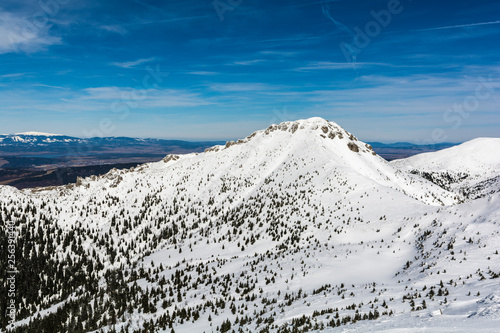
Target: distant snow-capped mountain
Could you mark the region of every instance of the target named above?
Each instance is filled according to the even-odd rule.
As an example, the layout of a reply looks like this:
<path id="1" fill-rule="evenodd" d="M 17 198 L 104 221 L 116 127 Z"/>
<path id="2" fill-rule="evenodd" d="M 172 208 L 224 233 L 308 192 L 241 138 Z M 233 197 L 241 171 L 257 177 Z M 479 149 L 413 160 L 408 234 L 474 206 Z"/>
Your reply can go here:
<path id="1" fill-rule="evenodd" d="M 400 169 L 421 175 L 444 188 L 457 192 L 461 192 L 467 196 L 479 196 L 489 193 L 500 191 L 500 180 L 499 176 L 500 164 L 500 138 L 478 138 L 459 145 L 436 152 L 420 154 L 406 159 L 392 161 L 391 164 Z"/>
<path id="2" fill-rule="evenodd" d="M 176 140 L 145 139 L 122 137 L 103 137 L 81 138 L 55 134 L 32 132 L 25 132 L 27 133 L 22 133 L 7 135 L 0 135 L 0 146 L 18 145 L 18 146 L 27 144 L 34 145 L 51 146 L 56 147 L 57 145 L 80 144 L 89 144 L 87 145 L 96 144 L 134 144 L 150 142 L 177 141 Z M 177 142 L 183 142 L 182 140 Z"/>
<path id="3" fill-rule="evenodd" d="M 465 332 L 477 327 L 494 327 L 500 315 L 500 258 L 498 254 L 500 213 L 500 192 L 474 198 L 424 177 L 411 166 L 409 160 L 389 163 L 375 153 L 371 147 L 335 123 L 318 117 L 270 126 L 243 139 L 208 148 L 205 152 L 167 156 L 161 161 L 126 170 L 113 170 L 104 176 L 81 179 L 71 185 L 20 191 L 8 186 L 0 186 L 0 236 L 7 239 L 6 224 L 13 222 L 19 232 L 16 240 L 18 276 L 16 331 L 69 331 L 140 332 L 289 332 L 330 331 L 348 327 L 350 331 L 411 331 L 415 327 L 441 331 L 452 327 Z M 480 155 L 468 165 L 472 171 L 490 161 Z M 459 164 L 462 157 L 458 154 L 453 157 Z M 490 174 L 500 176 L 498 169 Z"/>
<path id="4" fill-rule="evenodd" d="M 82 139 L 75 138 L 61 135 L 45 133 L 29 132 L 22 133 L 7 135 L 0 135 L 0 146 L 18 145 L 27 144 L 42 144 L 44 145 L 58 143 L 81 142 Z"/>
<path id="5" fill-rule="evenodd" d="M 31 132 L 27 132 L 17 133 L 14 135 L 31 136 L 43 136 L 47 137 L 54 136 L 64 136 L 60 134 L 47 133 L 41 132 L 29 131 Z"/>
<path id="6" fill-rule="evenodd" d="M 82 138 L 72 137 L 63 135 L 38 132 L 27 132 L 10 135 L 0 135 L 0 155 L 7 153 L 15 153 L 16 155 L 21 152 L 51 155 L 69 153 L 73 150 L 83 151 L 92 150 L 93 154 L 100 152 L 109 152 L 110 149 L 127 149 L 134 150 L 153 149 L 164 153 L 173 152 L 180 152 L 185 153 L 202 151 L 206 148 L 223 142 L 209 141 L 193 142 L 178 140 L 169 140 L 149 138 L 113 137 L 104 137 Z M 375 142 L 370 144 L 378 154 L 387 160 L 391 160 L 430 151 L 451 147 L 456 144 L 449 143 L 445 143 L 437 145 L 418 145 L 409 143 L 401 142 L 390 144 L 384 144 Z"/>
<path id="7" fill-rule="evenodd" d="M 8 135 L 0 135 L 0 154 L 15 152 L 16 154 L 20 152 L 29 153 L 64 153 L 93 151 L 94 152 L 103 152 L 118 148 L 122 149 L 165 149 L 178 148 L 189 152 L 207 148 L 220 142 L 216 141 L 198 142 L 193 142 L 178 140 L 166 140 L 150 138 L 109 137 L 80 138 L 62 135 L 36 132 L 21 133 Z"/>

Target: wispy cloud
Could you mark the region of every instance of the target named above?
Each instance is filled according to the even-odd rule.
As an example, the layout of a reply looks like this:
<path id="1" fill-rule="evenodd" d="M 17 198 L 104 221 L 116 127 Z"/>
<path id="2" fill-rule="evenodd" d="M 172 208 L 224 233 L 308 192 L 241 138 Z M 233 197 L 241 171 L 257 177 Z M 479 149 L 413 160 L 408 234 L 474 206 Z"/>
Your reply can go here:
<path id="1" fill-rule="evenodd" d="M 206 71 L 190 71 L 192 72 L 187 72 L 186 74 L 194 75 L 209 76 L 216 75 L 220 74 L 218 72 Z"/>
<path id="2" fill-rule="evenodd" d="M 32 86 L 38 87 L 42 87 L 58 89 L 67 90 L 68 88 L 66 87 L 51 85 L 37 83 L 32 85 Z"/>
<path id="3" fill-rule="evenodd" d="M 305 66 L 293 68 L 292 70 L 301 72 L 302 71 L 325 70 L 349 69 L 350 69 L 354 68 L 352 64 L 347 62 L 313 62 Z M 357 68 L 358 67 L 363 66 L 370 66 L 374 64 L 375 63 L 356 63 Z"/>
<path id="4" fill-rule="evenodd" d="M 61 38 L 50 34 L 50 24 L 36 25 L 23 17 L 10 13 L 4 12 L 0 14 L 0 54 L 13 52 L 16 53 L 31 53 L 43 50 L 50 45 L 61 44 Z"/>
<path id="5" fill-rule="evenodd" d="M 313 1 L 305 3 L 291 5 L 291 7 L 296 7 L 309 6 L 313 5 L 329 3 L 334 2 L 338 2 L 343 1 L 345 0 L 322 0 L 320 1 Z"/>
<path id="6" fill-rule="evenodd" d="M 155 56 L 150 58 L 138 59 L 138 60 L 126 62 L 114 62 L 110 64 L 112 65 L 124 68 L 132 68 L 138 65 L 156 60 Z"/>
<path id="7" fill-rule="evenodd" d="M 52 89 L 40 90 L 26 87 L 8 91 L 0 89 L 0 100 L 2 100 L 2 107 L 0 111 L 0 115 L 16 114 L 20 112 L 29 112 L 29 114 L 38 116 L 43 114 L 57 116 L 62 113 L 70 114 L 76 117 L 84 115 L 112 115 L 114 108 L 120 109 L 127 108 L 133 113 L 138 115 L 148 113 L 162 113 L 168 110 L 177 110 L 196 107 L 206 107 L 217 103 L 215 101 L 207 98 L 196 92 L 180 89 L 150 89 L 146 91 L 139 89 L 124 87 L 105 86 L 107 87 L 93 87 L 75 91 L 70 89 L 58 90 Z"/>
<path id="8" fill-rule="evenodd" d="M 82 91 L 86 94 L 80 98 L 83 100 L 91 100 L 103 102 L 123 101 L 125 103 L 139 104 L 141 108 L 176 107 L 191 107 L 209 105 L 214 103 L 196 93 L 180 89 L 150 89 L 146 91 L 140 90 L 133 88 L 125 88 L 112 86 L 110 87 L 103 87 L 87 88 Z"/>
<path id="9" fill-rule="evenodd" d="M 464 28 L 478 26 L 491 25 L 500 24 L 500 20 L 496 20 L 498 21 L 483 22 L 467 24 L 457 25 L 448 26 L 429 28 L 423 29 L 419 29 L 416 31 L 424 31 L 443 30 L 447 29 Z"/>
<path id="10" fill-rule="evenodd" d="M 208 87 L 212 90 L 222 92 L 255 92 L 273 90 L 279 89 L 280 87 L 262 83 L 213 83 Z"/>
<path id="11" fill-rule="evenodd" d="M 225 41 L 225 46 L 248 46 L 254 44 L 264 44 L 269 43 L 264 47 L 268 48 L 287 47 L 292 47 L 296 49 L 300 46 L 309 45 L 313 43 L 317 43 L 327 39 L 331 37 L 331 34 L 322 34 L 318 35 L 304 34 L 297 34 L 291 37 L 277 38 L 273 38 L 251 39 L 243 41 L 238 38 L 221 38 L 220 41 Z M 295 52 L 304 52 L 302 50 Z M 261 37 L 267 37 L 266 35 Z"/>
<path id="12" fill-rule="evenodd" d="M 292 57 L 297 55 L 301 53 L 302 52 L 296 51 L 275 51 L 268 50 L 264 51 L 260 51 L 259 53 L 263 55 L 277 56 L 280 57 Z"/>
<path id="13" fill-rule="evenodd" d="M 22 77 L 27 73 L 10 73 L 12 74 L 8 74 L 0 75 L 0 78 L 11 78 L 18 77 Z"/>
<path id="14" fill-rule="evenodd" d="M 123 26 L 119 25 L 105 25 L 101 26 L 101 29 L 111 32 L 117 33 L 123 35 L 127 33 L 127 31 Z"/>
<path id="15" fill-rule="evenodd" d="M 144 21 L 128 24 L 126 24 L 131 26 L 135 25 L 142 25 L 160 23 L 166 23 L 182 21 L 196 20 L 201 19 L 210 18 L 213 16 L 207 15 L 202 15 L 200 16 L 193 16 L 179 17 L 166 19 L 149 21 Z"/>
<path id="16" fill-rule="evenodd" d="M 263 59 L 253 59 L 255 60 L 239 61 L 235 61 L 228 64 L 229 65 L 247 66 L 253 65 L 259 63 L 261 63 L 267 61 Z"/>
<path id="17" fill-rule="evenodd" d="M 154 6 L 151 5 L 141 1 L 137 0 L 131 0 L 142 5 L 151 9 L 155 10 L 159 10 L 160 9 L 161 11 L 161 8 Z"/>
<path id="18" fill-rule="evenodd" d="M 305 66 L 293 68 L 292 70 L 300 72 L 320 70 L 330 70 L 349 69 L 353 69 L 353 64 L 346 62 L 312 62 Z M 357 68 L 380 67 L 403 68 L 420 68 L 424 67 L 427 68 L 432 66 L 412 65 L 405 65 L 407 64 L 399 65 L 389 63 L 373 62 L 359 62 L 355 64 Z"/>

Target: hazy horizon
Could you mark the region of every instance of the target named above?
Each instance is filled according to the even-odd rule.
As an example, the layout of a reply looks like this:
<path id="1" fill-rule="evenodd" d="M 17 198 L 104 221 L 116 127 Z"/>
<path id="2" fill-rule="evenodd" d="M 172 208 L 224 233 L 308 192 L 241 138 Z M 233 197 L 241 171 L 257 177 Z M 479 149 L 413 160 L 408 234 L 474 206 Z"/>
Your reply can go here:
<path id="1" fill-rule="evenodd" d="M 58 136 L 63 136 L 79 138 L 85 139 L 96 138 L 116 138 L 121 137 L 139 139 L 151 139 L 179 141 L 204 142 L 226 142 L 228 141 L 242 139 L 251 134 L 251 133 L 241 137 L 225 138 L 191 138 L 187 137 L 179 138 L 164 136 L 166 137 L 134 136 L 121 135 L 117 136 L 103 136 L 93 137 L 75 136 L 67 134 L 61 133 L 50 133 L 35 131 L 25 131 L 27 132 L 11 133 L 0 133 L 0 135 L 30 135 L 25 133 L 34 132 L 38 132 L 41 134 L 48 134 Z M 362 138 L 357 138 L 363 141 L 369 143 L 393 144 L 404 143 L 408 143 L 418 145 L 446 144 L 460 144 L 466 142 L 471 140 L 462 141 L 452 141 L 434 142 L 404 141 L 388 141 L 366 140 Z M 471 139 L 472 140 L 486 137 L 478 137 Z M 266 128 L 262 128 L 257 130 L 262 130 Z"/>

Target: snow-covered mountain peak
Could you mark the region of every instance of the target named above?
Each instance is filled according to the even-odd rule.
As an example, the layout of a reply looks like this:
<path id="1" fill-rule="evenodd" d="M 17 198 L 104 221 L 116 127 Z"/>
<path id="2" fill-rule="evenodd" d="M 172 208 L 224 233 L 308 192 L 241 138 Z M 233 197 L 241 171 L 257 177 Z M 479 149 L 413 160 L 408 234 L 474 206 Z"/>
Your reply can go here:
<path id="1" fill-rule="evenodd" d="M 58 134 L 48 133 L 32 131 L 30 131 L 28 132 L 16 133 L 15 135 L 33 136 L 62 136 L 64 135 Z"/>
<path id="2" fill-rule="evenodd" d="M 260 186 L 273 178 L 283 184 L 294 184 L 306 175 L 312 175 L 308 186 L 318 186 L 326 182 L 335 187 L 348 183 L 355 187 L 369 191 L 396 191 L 407 199 L 412 198 L 427 204 L 436 205 L 450 205 L 458 202 L 456 195 L 418 177 L 401 172 L 375 153 L 369 145 L 361 141 L 338 125 L 320 118 L 280 123 L 254 133 L 244 139 L 233 141 L 206 149 L 205 153 L 194 153 L 183 155 L 168 155 L 161 162 L 146 164 L 132 171 L 116 170 L 101 177 L 92 177 L 78 181 L 75 191 L 85 195 L 95 193 L 94 190 L 87 191 L 88 188 L 106 192 L 118 187 L 120 192 L 137 191 L 139 178 L 145 178 L 156 187 L 163 183 L 165 178 L 176 179 L 175 183 L 191 189 L 207 182 L 207 175 L 213 175 L 203 187 L 213 189 L 218 188 L 227 181 L 227 177 L 238 179 L 252 189 L 239 194 L 243 199 L 255 191 L 260 191 Z M 60 190 L 72 197 L 72 187 L 56 188 L 57 196 Z"/>
<path id="3" fill-rule="evenodd" d="M 313 118 L 297 120 L 298 121 L 289 121 L 283 122 L 279 124 L 272 124 L 266 129 L 258 131 L 249 136 L 250 137 L 260 134 L 268 135 L 270 133 L 274 131 L 283 131 L 293 133 L 312 134 L 322 134 L 325 136 L 329 136 L 332 138 L 337 134 L 341 139 L 344 135 L 349 136 L 353 136 L 336 123 L 324 119 L 319 117 L 313 117 Z"/>
<path id="4" fill-rule="evenodd" d="M 283 122 L 279 124 L 273 124 L 266 128 L 255 132 L 243 139 L 235 141 L 228 141 L 225 146 L 215 146 L 207 149 L 206 152 L 217 151 L 236 145 L 252 142 L 254 145 L 263 142 L 267 145 L 276 145 L 283 146 L 285 141 L 287 146 L 295 146 L 298 144 L 302 145 L 307 142 L 310 146 L 325 146 L 325 140 L 332 140 L 337 141 L 336 145 L 342 145 L 352 152 L 359 153 L 368 153 L 376 155 L 371 146 L 361 142 L 353 135 L 334 122 L 328 121 L 318 116 L 313 118 Z M 338 150 L 338 146 L 336 150 L 340 153 L 343 149 Z"/>

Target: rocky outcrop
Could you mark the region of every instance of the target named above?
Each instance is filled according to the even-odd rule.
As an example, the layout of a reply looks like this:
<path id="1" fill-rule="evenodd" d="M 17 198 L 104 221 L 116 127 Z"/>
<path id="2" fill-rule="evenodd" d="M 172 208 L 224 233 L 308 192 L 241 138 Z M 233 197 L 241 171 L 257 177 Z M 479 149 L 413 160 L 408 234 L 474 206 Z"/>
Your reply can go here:
<path id="1" fill-rule="evenodd" d="M 350 142 L 347 144 L 349 149 L 352 151 L 357 153 L 358 151 L 359 153 L 359 148 L 355 143 L 351 142 Z"/>

